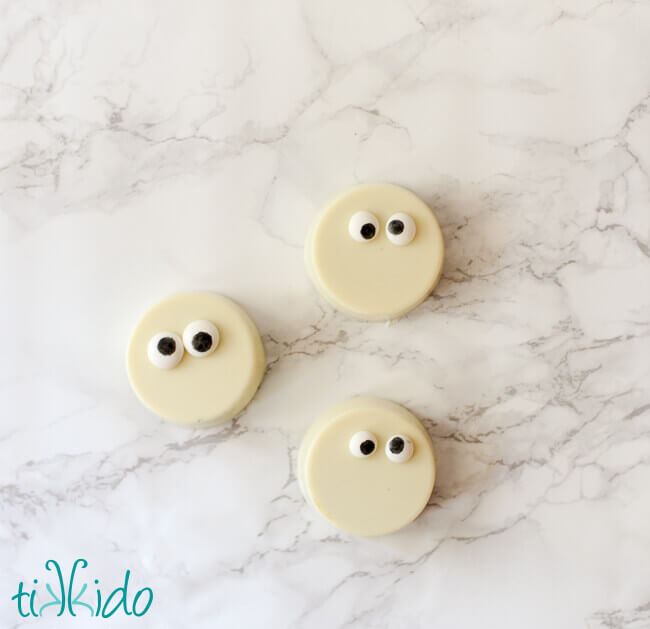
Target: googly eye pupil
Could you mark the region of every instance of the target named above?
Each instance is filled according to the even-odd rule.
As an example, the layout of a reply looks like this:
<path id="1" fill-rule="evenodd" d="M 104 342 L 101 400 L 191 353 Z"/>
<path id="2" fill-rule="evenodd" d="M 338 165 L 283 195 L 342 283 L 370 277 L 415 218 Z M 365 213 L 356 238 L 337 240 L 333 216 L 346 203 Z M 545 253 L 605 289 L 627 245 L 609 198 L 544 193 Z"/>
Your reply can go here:
<path id="1" fill-rule="evenodd" d="M 395 235 L 399 235 L 403 233 L 405 227 L 403 221 L 395 219 L 388 222 L 388 230 L 391 234 Z"/>
<path id="2" fill-rule="evenodd" d="M 390 451 L 394 454 L 400 454 L 404 450 L 405 444 L 404 440 L 400 437 L 395 437 L 389 442 L 389 447 Z"/>
<path id="3" fill-rule="evenodd" d="M 199 332 L 193 336 L 192 341 L 192 347 L 198 352 L 207 352 L 212 346 L 212 337 L 209 333 L 205 332 Z"/>
<path id="4" fill-rule="evenodd" d="M 376 229 L 374 225 L 370 223 L 365 223 L 361 228 L 360 232 L 363 238 L 367 240 L 371 240 L 376 235 Z"/>
<path id="5" fill-rule="evenodd" d="M 176 350 L 176 343 L 174 339 L 170 337 L 163 337 L 158 341 L 157 345 L 157 349 L 160 354 L 164 356 L 169 356 L 173 354 Z"/>
<path id="6" fill-rule="evenodd" d="M 375 449 L 375 445 L 373 441 L 370 440 L 366 440 L 361 443 L 359 447 L 362 454 L 366 456 L 370 455 L 374 450 Z"/>

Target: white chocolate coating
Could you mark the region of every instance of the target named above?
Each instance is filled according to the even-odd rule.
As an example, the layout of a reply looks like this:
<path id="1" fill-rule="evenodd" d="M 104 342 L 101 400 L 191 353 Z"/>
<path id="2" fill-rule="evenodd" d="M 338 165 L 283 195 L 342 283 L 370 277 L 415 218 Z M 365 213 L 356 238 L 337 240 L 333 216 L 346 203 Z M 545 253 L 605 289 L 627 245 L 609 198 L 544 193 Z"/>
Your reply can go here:
<path id="1" fill-rule="evenodd" d="M 439 281 L 443 266 L 444 246 L 441 230 L 433 213 L 424 202 L 408 190 L 389 184 L 369 184 L 354 187 L 332 201 L 320 214 L 312 226 L 306 242 L 305 253 L 307 269 L 314 284 L 323 297 L 336 308 L 352 316 L 366 320 L 386 320 L 399 318 L 415 308 L 427 298 Z M 412 241 L 400 246 L 389 239 L 386 230 L 387 221 L 397 213 L 406 213 L 414 220 L 416 231 Z M 350 236 L 350 220 L 357 212 L 370 212 L 378 219 L 379 225 L 376 236 L 371 241 L 361 242 Z"/>
<path id="2" fill-rule="evenodd" d="M 406 526 L 418 516 L 427 504 L 435 483 L 435 460 L 432 442 L 425 428 L 415 416 L 402 406 L 383 399 L 361 397 L 348 400 L 329 409 L 312 424 L 303 438 L 298 457 L 298 476 L 301 488 L 308 501 L 334 526 L 352 534 L 367 536 L 387 534 Z M 397 434 L 407 436 L 413 444 L 413 455 L 404 463 L 394 463 L 386 456 L 385 447 L 388 440 Z M 362 431 L 368 431 L 377 438 L 377 449 L 371 456 L 360 458 L 350 452 L 349 444 L 352 436 Z"/>
<path id="3" fill-rule="evenodd" d="M 252 399 L 263 377 L 265 366 L 265 354 L 258 330 L 246 312 L 230 299 L 213 293 L 195 292 L 173 295 L 155 305 L 143 316 L 134 329 L 127 350 L 127 371 L 132 387 L 144 405 L 163 418 L 183 423 L 224 422 L 237 416 Z M 160 369 L 151 364 L 148 355 L 148 346 L 150 339 L 162 331 L 170 331 L 181 336 L 188 324 L 198 320 L 206 320 L 214 323 L 219 331 L 218 347 L 206 357 L 195 357 L 186 351 L 178 364 L 174 368 Z"/>

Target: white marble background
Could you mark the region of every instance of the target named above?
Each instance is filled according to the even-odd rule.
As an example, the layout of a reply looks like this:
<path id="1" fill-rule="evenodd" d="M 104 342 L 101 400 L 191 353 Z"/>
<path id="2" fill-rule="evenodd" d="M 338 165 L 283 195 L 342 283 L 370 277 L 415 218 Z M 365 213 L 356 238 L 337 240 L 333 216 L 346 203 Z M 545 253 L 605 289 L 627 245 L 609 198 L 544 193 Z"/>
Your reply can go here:
<path id="1" fill-rule="evenodd" d="M 86 558 L 94 575 L 115 586 L 130 567 L 133 585 L 154 588 L 154 605 L 140 621 L 115 616 L 107 626 L 174 628 L 635 628 L 650 627 L 650 2 L 635 0 L 367 0 L 243 2 L 176 0 L 14 0 L 0 4 L 0 397 L 0 626 L 94 626 L 94 621 L 44 618 L 22 621 L 10 599 L 20 581 L 43 576 L 44 560 Z M 425 420 L 437 448 L 440 475 L 430 506 L 414 525 L 390 537 L 363 540 L 338 533 L 305 506 L 294 475 L 297 446 L 310 421 L 331 403 L 359 393 L 382 395 L 405 404 Z M 386 180 L 408 186 L 431 204 L 443 227 L 449 249 L 444 275 L 435 295 L 409 317 L 390 326 L 355 322 L 325 306 L 311 288 L 302 263 L 302 244 L 309 222 L 323 202 L 352 183 Z M 243 303 L 260 326 L 268 354 L 268 374 L 254 402 L 237 422 L 208 430 L 187 430 L 162 422 L 139 405 L 127 383 L 122 359 L 130 329 L 144 309 L 167 293 L 192 287 L 219 291 Z"/>

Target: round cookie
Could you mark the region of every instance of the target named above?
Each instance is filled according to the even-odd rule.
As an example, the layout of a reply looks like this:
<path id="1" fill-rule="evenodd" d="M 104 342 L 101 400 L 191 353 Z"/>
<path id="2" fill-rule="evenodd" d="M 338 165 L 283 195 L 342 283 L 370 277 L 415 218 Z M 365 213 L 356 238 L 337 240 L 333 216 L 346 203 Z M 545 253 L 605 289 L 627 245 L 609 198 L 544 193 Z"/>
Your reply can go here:
<path id="1" fill-rule="evenodd" d="M 192 292 L 173 295 L 153 306 L 140 320 L 132 333 L 127 350 L 127 371 L 131 386 L 144 405 L 163 418 L 184 423 L 211 422 L 224 422 L 237 416 L 252 399 L 264 375 L 265 357 L 263 345 L 257 328 L 246 312 L 230 299 L 213 293 Z"/>
<path id="2" fill-rule="evenodd" d="M 433 489 L 435 478 L 435 461 L 432 442 L 425 428 L 417 418 L 402 406 L 383 399 L 361 397 L 348 400 L 333 407 L 318 418 L 307 431 L 300 447 L 298 461 L 298 478 L 304 495 L 320 514 L 336 527 L 353 534 L 367 536 L 387 534 L 402 528 L 414 520 L 426 506 Z"/>
<path id="3" fill-rule="evenodd" d="M 415 308 L 428 297 L 438 282 L 442 271 L 444 246 L 441 230 L 430 208 L 418 197 L 406 189 L 391 184 L 369 184 L 354 187 L 330 202 L 316 219 L 307 238 L 305 252 L 307 269 L 316 288 L 327 301 L 336 308 L 352 316 L 365 320 L 384 320 L 397 319 Z"/>

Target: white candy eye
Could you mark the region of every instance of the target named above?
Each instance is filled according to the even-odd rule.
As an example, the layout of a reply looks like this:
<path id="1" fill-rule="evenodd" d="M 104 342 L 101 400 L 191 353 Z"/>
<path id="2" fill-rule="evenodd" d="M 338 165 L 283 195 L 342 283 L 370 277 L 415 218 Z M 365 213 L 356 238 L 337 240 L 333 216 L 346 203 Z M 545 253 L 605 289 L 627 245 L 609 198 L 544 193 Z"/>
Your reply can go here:
<path id="1" fill-rule="evenodd" d="M 356 457 L 361 458 L 366 458 L 370 456 L 375 452 L 377 443 L 375 436 L 371 433 L 367 431 L 360 431 L 353 435 L 349 443 L 350 452 Z"/>
<path id="2" fill-rule="evenodd" d="M 182 339 L 176 334 L 171 332 L 161 332 L 152 337 L 149 342 L 147 350 L 149 360 L 155 366 L 162 369 L 170 369 L 176 366 L 180 362 L 184 352 Z"/>
<path id="3" fill-rule="evenodd" d="M 199 357 L 204 357 L 209 355 L 214 352 L 219 343 L 219 332 L 216 326 L 212 322 L 205 320 L 198 320 L 188 324 L 183 333 L 183 341 L 185 348 L 192 356 Z"/>
<path id="4" fill-rule="evenodd" d="M 379 225 L 377 218 L 371 213 L 367 211 L 361 211 L 354 214 L 350 219 L 348 227 L 351 237 L 357 241 L 362 242 L 367 242 L 373 240 L 377 234 Z"/>
<path id="5" fill-rule="evenodd" d="M 403 463 L 407 461 L 412 457 L 414 449 L 412 441 L 407 437 L 403 435 L 393 435 L 388 441 L 386 445 L 386 455 L 390 461 L 398 463 Z"/>
<path id="6" fill-rule="evenodd" d="M 387 236 L 392 243 L 401 246 L 409 244 L 414 238 L 416 234 L 416 226 L 414 220 L 406 213 L 399 212 L 390 217 L 386 225 L 386 232 Z"/>

